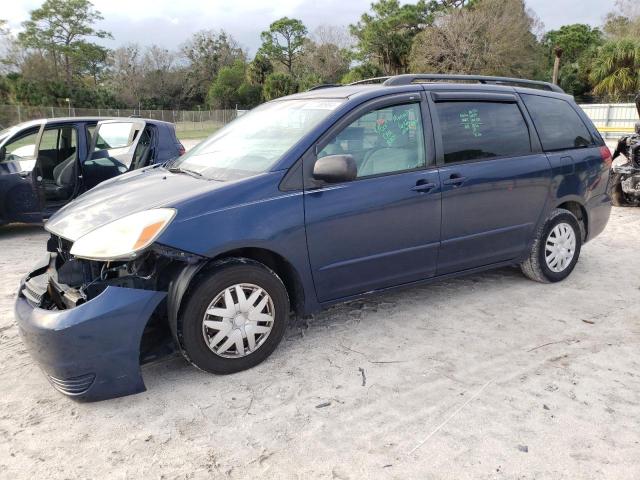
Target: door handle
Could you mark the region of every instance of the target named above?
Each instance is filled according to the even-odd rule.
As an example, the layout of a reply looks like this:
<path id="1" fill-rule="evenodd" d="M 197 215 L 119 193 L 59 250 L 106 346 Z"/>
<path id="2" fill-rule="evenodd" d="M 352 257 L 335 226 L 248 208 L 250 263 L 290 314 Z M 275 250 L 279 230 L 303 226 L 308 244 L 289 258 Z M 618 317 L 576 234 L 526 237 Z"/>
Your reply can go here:
<path id="1" fill-rule="evenodd" d="M 438 186 L 434 183 L 420 183 L 420 180 L 415 186 L 411 188 L 411 190 L 416 192 L 425 193 L 430 191 L 437 187 Z"/>
<path id="2" fill-rule="evenodd" d="M 446 185 L 459 186 L 463 184 L 467 179 L 467 177 L 460 176 L 459 174 L 451 174 L 449 179 L 443 181 L 443 184 Z"/>

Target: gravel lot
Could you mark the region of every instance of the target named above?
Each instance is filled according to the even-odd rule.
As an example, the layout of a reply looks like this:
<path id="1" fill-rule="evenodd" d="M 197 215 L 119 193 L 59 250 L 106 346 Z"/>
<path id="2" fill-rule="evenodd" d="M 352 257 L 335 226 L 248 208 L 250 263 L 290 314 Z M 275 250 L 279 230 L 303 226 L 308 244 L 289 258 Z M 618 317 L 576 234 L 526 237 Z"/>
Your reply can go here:
<path id="1" fill-rule="evenodd" d="M 615 209 L 605 233 L 586 246 L 573 276 L 561 284 L 543 285 L 526 280 L 517 269 L 502 269 L 335 307 L 306 322 L 292 323 L 281 346 L 268 361 L 249 371 L 225 377 L 205 374 L 176 357 L 143 368 L 148 391 L 134 396 L 92 404 L 77 404 L 55 392 L 24 350 L 14 324 L 12 306 L 18 280 L 43 253 L 46 236 L 40 227 L 11 226 L 0 229 L 0 476 L 13 479 L 62 478 L 310 478 L 343 479 L 384 478 L 493 478 L 497 479 L 582 478 L 640 479 L 640 272 L 640 209 Z"/>

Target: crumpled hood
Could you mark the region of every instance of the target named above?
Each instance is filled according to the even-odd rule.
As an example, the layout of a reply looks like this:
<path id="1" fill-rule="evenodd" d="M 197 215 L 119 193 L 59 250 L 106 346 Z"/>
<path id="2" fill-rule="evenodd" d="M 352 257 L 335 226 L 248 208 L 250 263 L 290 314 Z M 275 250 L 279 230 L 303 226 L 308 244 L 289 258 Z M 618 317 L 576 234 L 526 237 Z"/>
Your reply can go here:
<path id="1" fill-rule="evenodd" d="M 195 178 L 186 174 L 172 173 L 163 168 L 150 168 L 132 172 L 107 181 L 89 191 L 67 205 L 50 218 L 46 224 L 46 229 L 54 234 L 75 242 L 80 237 L 97 228 L 127 215 L 152 208 L 169 207 L 187 198 L 199 193 L 220 188 L 225 183 Z"/>

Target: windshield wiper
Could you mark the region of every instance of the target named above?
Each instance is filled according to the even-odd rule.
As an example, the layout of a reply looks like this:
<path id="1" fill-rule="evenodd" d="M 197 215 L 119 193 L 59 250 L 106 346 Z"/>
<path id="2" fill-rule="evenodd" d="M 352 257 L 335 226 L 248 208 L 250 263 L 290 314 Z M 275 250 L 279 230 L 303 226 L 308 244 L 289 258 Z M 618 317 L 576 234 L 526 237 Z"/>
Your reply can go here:
<path id="1" fill-rule="evenodd" d="M 203 177 L 203 174 L 197 171 L 183 168 L 178 166 L 174 166 L 176 167 L 171 167 L 167 170 L 173 173 L 185 173 L 198 178 Z"/>

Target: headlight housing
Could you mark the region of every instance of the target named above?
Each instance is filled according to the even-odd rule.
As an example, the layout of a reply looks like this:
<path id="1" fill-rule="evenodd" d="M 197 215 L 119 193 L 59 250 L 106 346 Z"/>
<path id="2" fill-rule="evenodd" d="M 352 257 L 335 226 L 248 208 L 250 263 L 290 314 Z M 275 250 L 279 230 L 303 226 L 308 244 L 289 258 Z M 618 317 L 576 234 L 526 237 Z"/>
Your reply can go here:
<path id="1" fill-rule="evenodd" d="M 77 257 L 92 260 L 106 261 L 121 260 L 129 260 L 135 258 L 138 252 L 145 249 L 156 240 L 173 219 L 176 213 L 175 209 L 165 208 L 157 208 L 144 211 L 129 215 L 97 228 L 81 237 L 73 243 L 70 253 Z"/>

